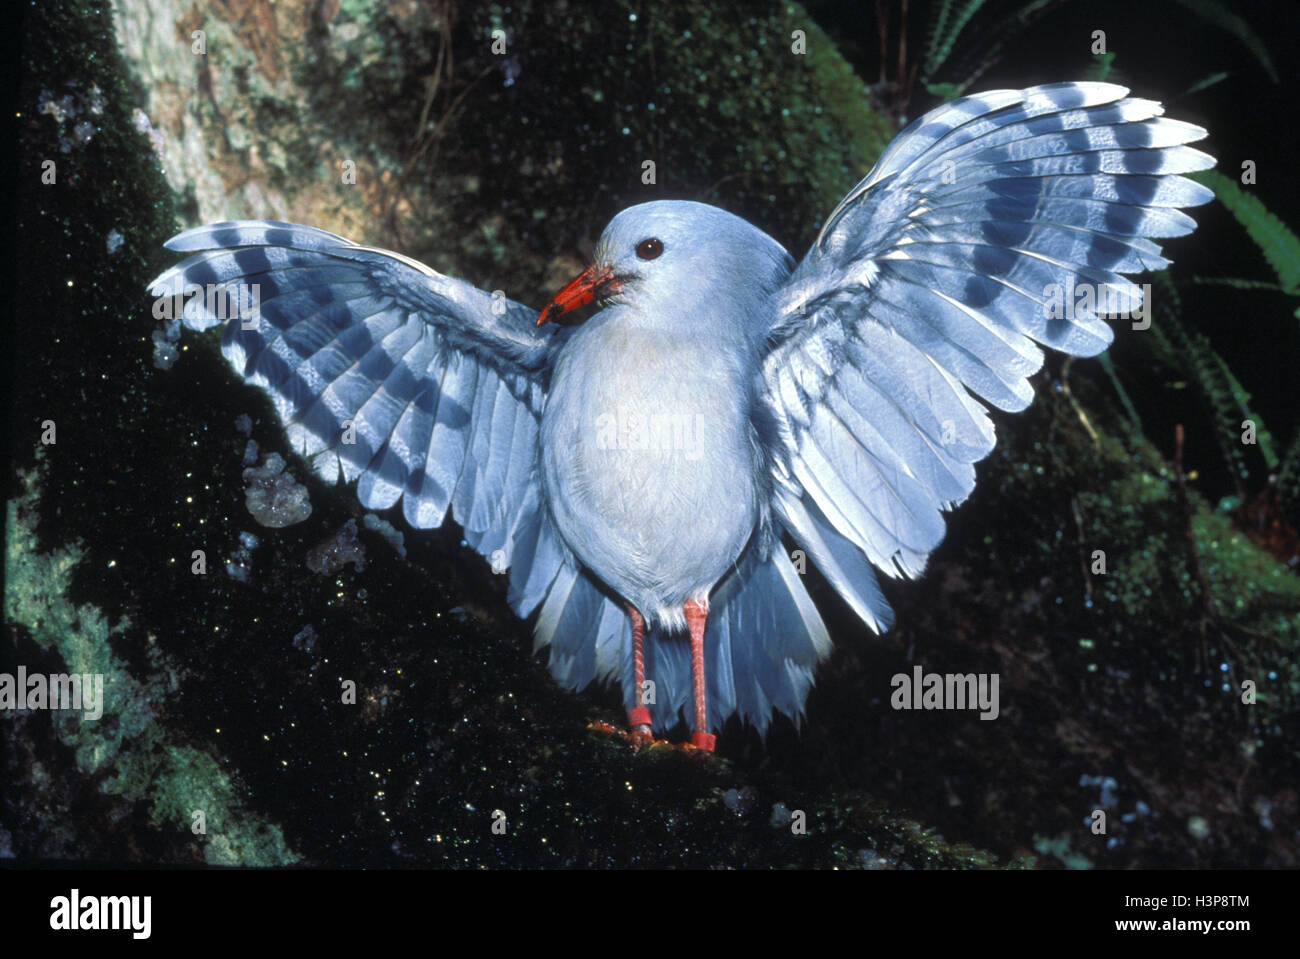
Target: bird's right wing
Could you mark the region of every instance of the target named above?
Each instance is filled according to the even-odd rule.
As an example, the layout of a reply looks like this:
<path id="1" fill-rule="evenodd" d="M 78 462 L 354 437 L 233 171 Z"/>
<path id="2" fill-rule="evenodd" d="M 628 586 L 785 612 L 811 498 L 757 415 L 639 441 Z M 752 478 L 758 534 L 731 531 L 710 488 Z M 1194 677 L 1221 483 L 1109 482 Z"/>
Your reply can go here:
<path id="1" fill-rule="evenodd" d="M 896 138 L 867 177 L 833 211 L 812 249 L 781 290 L 760 387 L 777 434 L 768 444 L 776 493 L 774 508 L 786 528 L 869 626 L 887 628 L 890 614 L 871 569 L 915 577 L 944 535 L 943 511 L 966 499 L 975 484 L 974 465 L 994 448 L 994 428 L 980 399 L 1007 411 L 1021 410 L 1033 399 L 1027 378 L 1043 364 L 1042 344 L 1080 357 L 1100 353 L 1113 337 L 1104 315 L 1136 311 L 1143 292 L 1124 276 L 1168 265 L 1151 239 L 1191 233 L 1195 222 L 1178 208 L 1205 203 L 1212 192 L 1180 175 L 1213 166 L 1213 158 L 1184 144 L 1204 138 L 1204 129 L 1162 117 L 1160 103 L 1128 97 L 1123 87 L 1099 83 L 1062 83 L 1022 90 L 999 90 L 955 100 L 916 120 Z"/>
<path id="2" fill-rule="evenodd" d="M 165 308 L 169 300 L 188 327 L 200 331 L 224 322 L 222 351 L 238 373 L 270 395 L 294 446 L 327 482 L 357 481 L 357 495 L 366 509 L 386 509 L 401 500 L 405 518 L 415 528 L 440 527 L 450 508 L 471 545 L 501 569 L 511 565 L 511 599 L 522 616 L 538 604 L 567 556 L 540 503 L 537 470 L 538 422 L 544 398 L 544 378 L 556 337 L 537 332 L 533 310 L 434 271 L 400 254 L 361 246 L 333 234 L 297 224 L 266 221 L 233 221 L 197 227 L 171 238 L 168 249 L 192 254 L 149 285 Z"/>

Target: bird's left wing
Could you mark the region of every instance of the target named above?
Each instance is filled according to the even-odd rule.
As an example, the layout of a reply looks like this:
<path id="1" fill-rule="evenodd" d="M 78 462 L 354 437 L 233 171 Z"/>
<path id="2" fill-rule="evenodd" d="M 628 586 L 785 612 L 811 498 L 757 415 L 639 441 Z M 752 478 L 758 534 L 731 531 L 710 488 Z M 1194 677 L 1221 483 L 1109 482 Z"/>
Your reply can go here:
<path id="1" fill-rule="evenodd" d="M 240 375 L 269 393 L 295 447 L 327 482 L 357 480 L 358 499 L 369 509 L 386 509 L 401 500 L 405 517 L 416 528 L 440 527 L 449 509 L 464 528 L 467 541 L 501 569 L 511 564 L 512 602 L 524 616 L 541 600 L 567 554 L 549 526 L 536 481 L 538 421 L 544 399 L 544 378 L 555 339 L 536 332 L 535 310 L 444 275 L 399 254 L 363 246 L 316 228 L 273 221 L 233 221 L 197 227 L 171 238 L 168 249 L 193 254 L 154 280 L 150 289 L 165 309 L 169 301 L 187 326 L 200 331 L 224 323 L 222 351 Z"/>
<path id="2" fill-rule="evenodd" d="M 772 451 L 776 512 L 786 528 L 870 627 L 888 628 L 890 615 L 868 562 L 890 575 L 918 575 L 945 532 L 941 512 L 964 500 L 974 487 L 974 464 L 994 448 L 994 430 L 981 399 L 1006 411 L 1022 410 L 1033 398 L 1027 379 L 1044 361 L 1039 344 L 1081 357 L 1102 352 L 1113 337 L 1103 316 L 1138 312 L 1143 291 L 1123 276 L 1168 265 L 1150 238 L 1187 235 L 1195 223 L 1177 208 L 1205 203 L 1213 194 L 1180 174 L 1212 167 L 1213 158 L 1185 145 L 1206 136 L 1197 126 L 1163 118 L 1159 103 L 1127 97 L 1127 89 L 1103 83 L 1065 83 L 1020 90 L 995 91 L 952 101 L 915 121 L 897 137 L 871 172 L 834 210 L 813 247 L 781 291 L 760 387 L 775 423 Z"/>

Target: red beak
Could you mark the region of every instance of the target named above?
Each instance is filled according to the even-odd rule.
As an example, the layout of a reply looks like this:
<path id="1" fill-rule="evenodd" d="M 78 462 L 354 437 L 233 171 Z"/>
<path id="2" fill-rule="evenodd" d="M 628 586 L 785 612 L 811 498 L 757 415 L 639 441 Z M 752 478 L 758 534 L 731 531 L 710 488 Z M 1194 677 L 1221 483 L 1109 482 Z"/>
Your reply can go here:
<path id="1" fill-rule="evenodd" d="M 538 326 L 556 319 L 619 290 L 621 284 L 614 275 L 611 267 L 593 264 L 562 288 L 539 314 L 537 321 Z"/>

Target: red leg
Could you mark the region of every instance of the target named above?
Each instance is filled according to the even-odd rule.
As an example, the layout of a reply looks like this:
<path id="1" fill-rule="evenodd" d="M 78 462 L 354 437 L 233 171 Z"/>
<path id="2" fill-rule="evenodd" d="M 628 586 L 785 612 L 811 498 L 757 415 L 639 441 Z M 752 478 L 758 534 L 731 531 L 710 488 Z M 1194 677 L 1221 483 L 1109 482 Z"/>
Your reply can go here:
<path id="1" fill-rule="evenodd" d="M 632 627 L 635 707 L 627 711 L 628 726 L 633 738 L 638 740 L 642 738 L 649 739 L 651 735 L 651 716 L 643 701 L 645 675 L 643 646 L 644 622 L 639 612 L 629 604 L 627 608 Z"/>
<path id="2" fill-rule="evenodd" d="M 711 753 L 715 747 L 716 737 L 708 732 L 705 676 L 704 667 L 704 638 L 707 615 L 707 606 L 691 599 L 683 605 L 691 640 L 692 672 L 695 718 L 691 741 L 694 746 Z"/>

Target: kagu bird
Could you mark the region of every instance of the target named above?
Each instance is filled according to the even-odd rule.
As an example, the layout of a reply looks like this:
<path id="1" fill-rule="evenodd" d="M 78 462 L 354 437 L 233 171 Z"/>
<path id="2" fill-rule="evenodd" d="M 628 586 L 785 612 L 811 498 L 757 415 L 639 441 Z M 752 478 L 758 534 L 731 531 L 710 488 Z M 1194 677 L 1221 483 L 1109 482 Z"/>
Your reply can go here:
<path id="1" fill-rule="evenodd" d="M 261 306 L 250 318 L 226 321 L 222 349 L 237 370 L 271 394 L 294 447 L 328 480 L 357 481 L 357 496 L 369 510 L 401 505 L 413 528 L 437 528 L 451 510 L 472 547 L 510 570 L 510 604 L 523 617 L 540 607 L 535 635 L 555 678 L 571 689 L 618 677 L 636 739 L 687 718 L 697 747 L 713 749 L 715 731 L 735 712 L 764 732 L 774 709 L 798 719 L 830 637 L 783 545 L 783 536 L 804 552 L 869 627 L 881 633 L 893 619 L 873 572 L 916 577 L 945 533 L 942 512 L 965 500 L 996 438 L 984 402 L 1011 412 L 1028 406 L 1044 345 L 1080 357 L 1104 351 L 1113 334 L 1100 315 L 1138 311 L 1142 291 L 1122 276 L 1168 265 L 1150 238 L 1187 235 L 1195 223 L 1177 208 L 1205 203 L 1212 193 L 1178 174 L 1212 167 L 1213 158 L 1188 146 L 1206 131 L 1162 116 L 1161 106 L 1108 83 L 1066 83 L 955 99 L 910 124 L 828 218 L 814 246 L 797 266 L 779 243 L 734 214 L 697 202 L 657 201 L 626 208 L 604 229 L 591 265 L 539 313 L 393 254 L 302 225 L 257 221 L 217 223 L 180 233 L 167 246 L 192 255 L 153 282 L 155 296 L 213 283 L 254 289 Z M 200 331 L 221 322 L 204 297 L 189 297 L 183 319 Z M 602 309 L 580 326 L 546 323 L 592 301 Z"/>

